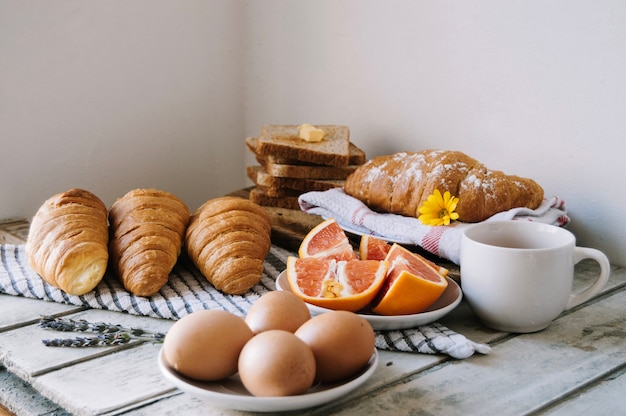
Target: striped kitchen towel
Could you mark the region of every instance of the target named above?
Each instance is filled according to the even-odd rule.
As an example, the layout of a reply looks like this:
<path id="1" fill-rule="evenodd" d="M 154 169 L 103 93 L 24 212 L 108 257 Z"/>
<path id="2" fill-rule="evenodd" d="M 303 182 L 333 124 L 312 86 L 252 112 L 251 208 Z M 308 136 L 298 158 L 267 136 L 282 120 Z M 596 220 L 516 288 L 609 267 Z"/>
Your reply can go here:
<path id="1" fill-rule="evenodd" d="M 428 226 L 423 224 L 416 218 L 393 214 L 374 212 L 359 200 L 346 194 L 341 187 L 325 191 L 314 191 L 300 195 L 299 202 L 302 211 L 328 218 L 333 218 L 347 231 L 359 235 L 368 234 L 380 237 L 403 244 L 416 245 L 437 256 L 451 261 L 458 265 L 460 258 L 461 237 L 464 229 L 472 224 L 455 222 L 447 226 Z M 542 222 L 559 226 L 565 226 L 569 221 L 565 204 L 563 200 L 556 196 L 549 199 L 545 199 L 537 209 L 517 208 L 496 214 L 485 221 L 504 220 L 522 220 Z"/>
<path id="2" fill-rule="evenodd" d="M 29 265 L 24 245 L 8 245 L 0 245 L 0 294 L 20 296 L 54 302 L 128 313 L 138 315 L 175 320 L 195 311 L 210 309 L 226 310 L 240 316 L 245 316 L 249 308 L 260 296 L 269 291 L 276 290 L 276 278 L 283 271 L 288 257 L 296 254 L 277 246 L 273 245 L 265 261 L 263 274 L 260 282 L 244 295 L 227 295 L 217 290 L 204 278 L 187 257 L 183 254 L 171 273 L 169 281 L 158 293 L 150 297 L 140 297 L 127 292 L 117 278 L 108 272 L 98 286 L 92 291 L 84 295 L 70 295 L 44 281 Z M 476 352 L 489 353 L 489 345 L 477 344 L 439 324 L 432 324 L 400 331 L 377 331 L 376 346 L 381 349 L 432 354 L 447 354 L 454 358 L 467 358 Z"/>

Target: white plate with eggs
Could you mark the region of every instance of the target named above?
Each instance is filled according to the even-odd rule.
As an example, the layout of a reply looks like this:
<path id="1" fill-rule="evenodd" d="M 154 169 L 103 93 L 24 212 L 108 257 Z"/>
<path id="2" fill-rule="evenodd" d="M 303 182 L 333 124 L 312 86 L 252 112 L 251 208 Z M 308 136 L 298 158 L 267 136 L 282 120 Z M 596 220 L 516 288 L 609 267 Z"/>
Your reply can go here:
<path id="1" fill-rule="evenodd" d="M 462 301 L 462 291 L 458 284 L 450 278 L 446 277 L 448 283 L 447 287 L 439 299 L 424 312 L 416 314 L 388 316 L 379 315 L 365 311 L 357 313 L 364 317 L 372 326 L 376 330 L 398 330 L 412 328 L 431 323 L 440 319 L 453 310 Z M 276 290 L 291 291 L 285 270 L 279 274 L 276 280 Z M 313 305 L 306 303 L 312 315 L 315 315 L 331 311 L 329 309 Z"/>
<path id="2" fill-rule="evenodd" d="M 332 384 L 317 383 L 303 394 L 291 396 L 271 397 L 257 397 L 250 394 L 243 385 L 237 374 L 222 380 L 208 382 L 195 380 L 181 375 L 168 365 L 164 358 L 163 349 L 161 349 L 158 358 L 158 365 L 163 376 L 181 390 L 209 403 L 214 406 L 244 411 L 265 412 L 277 412 L 297 410 L 321 405 L 343 397 L 360 386 L 372 376 L 378 366 L 378 355 L 376 350 L 364 368 L 354 376 L 341 382 Z"/>

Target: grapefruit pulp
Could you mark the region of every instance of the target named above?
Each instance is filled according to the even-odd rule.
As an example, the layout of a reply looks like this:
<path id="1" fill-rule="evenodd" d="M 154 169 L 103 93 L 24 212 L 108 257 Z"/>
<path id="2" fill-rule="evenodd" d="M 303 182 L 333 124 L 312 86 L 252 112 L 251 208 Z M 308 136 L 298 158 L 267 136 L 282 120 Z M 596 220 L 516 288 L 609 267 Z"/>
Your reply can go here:
<path id="1" fill-rule="evenodd" d="M 325 259 L 346 260 L 352 260 L 357 258 L 357 257 L 347 236 L 343 230 L 332 217 L 315 226 L 305 237 L 300 245 L 298 253 L 301 258 L 313 257 Z"/>
<path id="2" fill-rule="evenodd" d="M 290 256 L 287 261 L 287 278 L 292 291 L 307 303 L 333 310 L 343 310 L 355 312 L 370 304 L 384 283 L 387 271 L 387 262 L 375 260 L 340 260 L 311 257 L 301 258 Z"/>
<path id="3" fill-rule="evenodd" d="M 361 260 L 384 260 L 391 247 L 391 245 L 385 241 L 374 236 L 365 234 L 361 238 L 359 248 L 359 256 Z"/>
<path id="4" fill-rule="evenodd" d="M 384 260 L 391 249 L 392 245 L 384 240 L 371 235 L 363 235 L 361 238 L 359 248 L 359 259 L 378 260 Z M 427 259 L 420 256 L 422 260 L 429 264 L 443 276 L 448 276 L 449 270 Z"/>

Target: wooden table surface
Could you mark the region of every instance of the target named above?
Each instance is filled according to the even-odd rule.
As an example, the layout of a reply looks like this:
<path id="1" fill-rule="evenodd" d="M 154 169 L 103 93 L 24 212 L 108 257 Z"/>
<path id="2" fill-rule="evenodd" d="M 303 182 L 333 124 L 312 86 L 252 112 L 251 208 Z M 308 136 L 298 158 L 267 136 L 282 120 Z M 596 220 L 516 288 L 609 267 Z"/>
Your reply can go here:
<path id="1" fill-rule="evenodd" d="M 622 399 L 626 388 L 626 270 L 613 266 L 609 283 L 601 295 L 581 306 L 564 313 L 545 330 L 537 333 L 520 335 L 493 331 L 480 324 L 464 301 L 440 323 L 476 342 L 491 344 L 491 353 L 458 360 L 446 356 L 379 351 L 380 362 L 372 378 L 354 392 L 333 403 L 294 413 L 308 415 L 519 415 L 523 414 L 576 415 L 626 415 L 626 400 Z M 160 345 L 147 343 L 128 346 L 87 349 L 51 348 L 43 346 L 41 329 L 36 325 L 41 314 L 110 322 L 166 331 L 174 322 L 0 294 L 0 404 L 18 415 L 114 415 L 239 415 L 245 412 L 216 408 L 176 389 L 160 375 L 155 361 Z M 275 240 L 293 247 L 307 225 L 288 212 L 273 212 Z M 0 222 L 0 243 L 23 243 L 29 224 L 20 220 Z M 586 284 L 598 268 L 594 263 L 583 262 L 576 269 L 578 287 Z M 320 219 L 310 218 L 313 224 Z"/>

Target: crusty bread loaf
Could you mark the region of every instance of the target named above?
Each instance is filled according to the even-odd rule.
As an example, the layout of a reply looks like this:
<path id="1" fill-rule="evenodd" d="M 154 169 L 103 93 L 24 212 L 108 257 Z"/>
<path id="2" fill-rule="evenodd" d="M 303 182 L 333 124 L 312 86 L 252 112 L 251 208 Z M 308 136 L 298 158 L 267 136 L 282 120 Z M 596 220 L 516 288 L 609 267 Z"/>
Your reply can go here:
<path id="1" fill-rule="evenodd" d="M 364 164 L 347 178 L 345 185 L 346 193 L 362 201 L 374 210 L 416 217 L 420 216 L 418 209 L 427 198 L 436 188 L 442 193 L 448 191 L 459 199 L 456 211 L 459 215 L 459 220 L 465 222 L 477 222 L 482 221 L 497 213 L 517 207 L 537 208 L 543 199 L 543 189 L 533 180 L 505 174 L 500 171 L 490 170 L 476 160 L 458 151 L 427 150 L 419 152 L 405 152 L 373 158 Z"/>
<path id="2" fill-rule="evenodd" d="M 185 246 L 190 259 L 212 285 L 227 294 L 244 294 L 260 281 L 263 271 L 264 260 L 271 246 L 271 223 L 268 215 L 263 208 L 246 199 L 236 197 L 227 196 L 208 200 L 192 214 L 185 236 Z"/>
<path id="3" fill-rule="evenodd" d="M 93 193 L 80 189 L 71 189 L 65 192 L 57 194 L 46 200 L 37 212 L 31 223 L 25 249 L 28 256 L 30 266 L 47 282 L 70 294 L 81 295 L 93 290 L 104 276 L 109 258 L 107 244 L 108 240 L 107 209 L 104 203 Z"/>
<path id="4" fill-rule="evenodd" d="M 190 213 L 185 203 L 171 193 L 154 189 L 134 189 L 114 202 L 109 211 L 110 232 L 111 236 L 109 245 L 112 268 L 128 291 L 138 296 L 150 296 L 158 292 L 169 279 L 169 274 L 178 260 L 184 235 L 189 219 Z"/>
<path id="5" fill-rule="evenodd" d="M 262 156 L 270 156 L 291 159 L 309 163 L 336 166 L 347 166 L 350 161 L 350 133 L 348 127 L 337 125 L 317 125 L 316 127 L 322 129 L 325 135 L 321 142 L 307 142 L 299 137 L 299 125 L 263 125 L 256 147 L 256 153 Z"/>
<path id="6" fill-rule="evenodd" d="M 248 148 L 251 151 L 255 154 L 273 164 L 284 165 L 310 165 L 312 164 L 301 160 L 284 158 L 277 155 L 272 154 L 260 155 L 258 151 L 258 137 L 248 137 L 245 141 Z M 366 160 L 366 153 L 352 142 L 349 142 L 349 158 L 348 165 L 358 165 L 363 164 Z"/>

